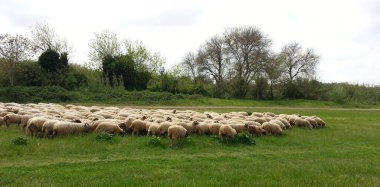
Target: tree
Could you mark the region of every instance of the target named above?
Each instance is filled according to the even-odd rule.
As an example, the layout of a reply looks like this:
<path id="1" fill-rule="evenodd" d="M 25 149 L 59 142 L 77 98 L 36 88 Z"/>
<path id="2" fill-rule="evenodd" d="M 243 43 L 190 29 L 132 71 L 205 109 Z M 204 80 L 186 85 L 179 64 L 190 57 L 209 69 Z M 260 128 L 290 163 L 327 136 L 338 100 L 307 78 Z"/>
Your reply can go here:
<path id="1" fill-rule="evenodd" d="M 156 52 L 154 53 L 149 50 L 148 50 L 146 46 L 144 46 L 142 42 L 137 40 L 133 41 L 129 40 L 124 40 L 124 45 L 126 49 L 126 54 L 128 54 L 132 59 L 135 62 L 137 69 L 143 69 L 147 70 L 150 74 L 156 74 L 158 75 L 160 70 L 163 66 L 165 64 L 165 60 L 161 55 L 160 53 Z"/>
<path id="2" fill-rule="evenodd" d="M 283 74 L 284 70 L 282 55 L 276 54 L 272 54 L 264 65 L 264 70 L 267 77 L 270 83 L 269 87 L 270 89 L 270 98 L 272 98 L 274 97 L 273 90 L 273 86 L 279 82 L 282 74 Z"/>
<path id="3" fill-rule="evenodd" d="M 236 74 L 235 76 L 236 82 L 240 85 L 236 87 L 238 89 L 235 95 L 240 97 L 244 97 L 247 93 L 249 84 L 262 72 L 263 65 L 267 60 L 268 53 L 271 41 L 256 27 L 235 27 L 227 30 L 224 34 L 224 40 L 226 44 L 226 50 L 233 64 Z"/>
<path id="4" fill-rule="evenodd" d="M 181 63 L 182 66 L 185 71 L 186 74 L 192 78 L 194 85 L 196 85 L 197 81 L 197 68 L 196 57 L 194 53 L 192 52 L 188 52 L 183 58 L 182 62 Z"/>
<path id="5" fill-rule="evenodd" d="M 212 76 L 215 82 L 216 86 L 216 95 L 218 96 L 222 96 L 224 91 L 224 80 L 226 73 L 227 67 L 229 63 L 229 60 L 225 57 L 223 52 L 224 48 L 223 43 L 223 39 L 217 35 L 209 39 L 203 46 L 202 45 L 198 51 L 197 61 L 196 59 L 197 64 L 200 68 L 201 71 L 205 71 L 208 75 Z"/>
<path id="6" fill-rule="evenodd" d="M 45 23 L 39 23 L 41 24 L 36 24 L 31 30 L 31 45 L 33 49 L 36 53 L 42 53 L 47 50 L 50 49 L 58 52 L 59 53 L 67 53 L 67 54 L 71 52 L 71 46 L 70 48 L 67 41 L 65 38 L 61 38 L 58 34 L 57 36 L 55 29 Z"/>
<path id="7" fill-rule="evenodd" d="M 24 37 L 21 35 L 16 34 L 15 36 L 12 36 L 8 34 L 2 34 L 4 35 L 0 35 L 0 60 L 4 62 L 6 66 L 5 66 L 8 71 L 8 76 L 10 85 L 13 87 L 14 85 L 14 80 L 16 69 L 16 64 L 20 61 L 27 59 L 28 55 L 29 57 L 29 53 L 28 53 L 30 48 L 28 39 Z"/>
<path id="8" fill-rule="evenodd" d="M 60 54 L 56 51 L 51 49 L 47 49 L 46 51 L 41 54 L 38 60 L 38 62 L 43 69 L 50 73 L 55 73 L 59 72 L 60 73 L 64 73 L 64 71 L 68 66 L 68 64 L 67 53 L 64 53 Z"/>
<path id="9" fill-rule="evenodd" d="M 120 43 L 116 33 L 106 30 L 102 32 L 93 34 L 95 35 L 95 36 L 89 44 L 90 50 L 88 55 L 91 62 L 91 64 L 90 64 L 93 68 L 100 69 L 102 68 L 102 61 L 106 56 L 110 56 L 112 57 L 116 56 L 121 55 L 122 51 L 121 43 Z"/>
<path id="10" fill-rule="evenodd" d="M 287 79 L 288 83 L 292 83 L 295 78 L 299 76 L 305 76 L 303 77 L 313 76 L 315 73 L 316 66 L 319 62 L 319 58 L 320 58 L 314 51 L 314 50 L 309 48 L 305 50 L 303 50 L 301 46 L 297 43 L 292 43 L 283 47 L 281 53 L 284 65 L 286 69 Z"/>

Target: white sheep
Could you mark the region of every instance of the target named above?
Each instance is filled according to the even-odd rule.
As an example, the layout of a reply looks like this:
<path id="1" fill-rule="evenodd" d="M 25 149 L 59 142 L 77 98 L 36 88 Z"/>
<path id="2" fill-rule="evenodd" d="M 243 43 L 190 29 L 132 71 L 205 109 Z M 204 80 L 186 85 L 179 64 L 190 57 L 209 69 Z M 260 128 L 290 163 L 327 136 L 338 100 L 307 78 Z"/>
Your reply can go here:
<path id="1" fill-rule="evenodd" d="M 281 127 L 278 124 L 269 122 L 264 122 L 266 123 L 263 123 L 261 127 L 267 132 L 265 133 L 268 133 L 279 136 L 282 135 L 283 131 Z"/>
<path id="2" fill-rule="evenodd" d="M 34 117 L 29 119 L 26 128 L 26 133 L 33 136 L 33 135 L 37 135 L 38 133 L 42 132 L 42 127 L 45 121 L 49 120 L 48 119 L 44 117 Z"/>
<path id="3" fill-rule="evenodd" d="M 155 136 L 159 135 L 159 133 L 158 129 L 160 126 L 161 125 L 157 123 L 153 123 L 149 125 L 148 131 L 147 135 L 149 136 L 150 135 L 157 135 Z"/>
<path id="4" fill-rule="evenodd" d="M 219 134 L 219 130 L 222 124 L 217 123 L 213 123 L 209 125 L 209 132 L 213 135 L 218 135 Z"/>
<path id="5" fill-rule="evenodd" d="M 235 129 L 234 129 L 229 125 L 221 125 L 219 131 L 219 137 L 223 139 L 224 138 L 226 138 L 233 139 L 237 133 Z"/>
<path id="6" fill-rule="evenodd" d="M 205 135 L 210 133 L 209 128 L 209 124 L 205 123 L 198 123 L 200 124 L 196 124 L 194 128 L 195 133 L 199 134 L 200 135 Z"/>
<path id="7" fill-rule="evenodd" d="M 161 135 L 163 135 L 167 134 L 168 130 L 168 128 L 172 125 L 174 124 L 170 122 L 162 122 L 164 123 L 160 123 L 160 125 L 158 129 L 158 133 Z"/>
<path id="8" fill-rule="evenodd" d="M 98 124 L 95 130 L 95 132 L 105 132 L 113 134 L 123 134 L 125 133 L 124 130 L 119 127 L 118 124 L 117 124 L 113 122 L 102 122 Z"/>
<path id="9" fill-rule="evenodd" d="M 236 130 L 237 133 L 239 133 L 247 131 L 247 129 L 248 125 L 236 123 L 232 123 L 234 124 L 229 124 L 232 128 Z"/>
<path id="10" fill-rule="evenodd" d="M 297 118 L 294 120 L 295 126 L 302 127 L 314 128 L 313 127 L 306 119 L 299 118 Z"/>
<path id="11" fill-rule="evenodd" d="M 80 134 L 87 133 L 91 131 L 91 128 L 89 124 L 87 123 L 77 123 L 65 122 L 62 121 L 54 123 L 53 128 L 52 136 L 62 136 L 76 134 Z"/>
<path id="12" fill-rule="evenodd" d="M 187 130 L 183 127 L 179 125 L 173 125 L 168 128 L 168 136 L 172 147 L 174 141 L 176 141 L 180 139 L 185 138 L 188 134 L 187 135 Z"/>
<path id="13" fill-rule="evenodd" d="M 145 134 L 146 132 L 146 127 L 147 121 L 139 120 L 134 120 L 132 123 L 130 128 L 132 129 L 132 135 L 134 135 Z"/>
<path id="14" fill-rule="evenodd" d="M 58 120 L 48 120 L 44 122 L 41 129 L 42 132 L 45 136 L 46 137 L 52 136 L 53 134 L 53 130 L 55 122 L 56 123 L 60 121 Z"/>
<path id="15" fill-rule="evenodd" d="M 17 124 L 19 126 L 21 122 L 21 115 L 15 114 L 6 114 L 8 115 L 4 116 L 4 120 L 5 124 L 7 127 L 11 124 Z"/>

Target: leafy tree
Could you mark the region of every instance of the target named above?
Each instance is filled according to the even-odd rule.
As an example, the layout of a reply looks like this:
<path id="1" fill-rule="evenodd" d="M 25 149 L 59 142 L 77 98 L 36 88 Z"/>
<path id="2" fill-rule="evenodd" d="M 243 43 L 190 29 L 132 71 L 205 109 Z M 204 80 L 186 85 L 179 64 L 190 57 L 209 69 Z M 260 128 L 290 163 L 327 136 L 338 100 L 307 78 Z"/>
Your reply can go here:
<path id="1" fill-rule="evenodd" d="M 56 73 L 58 72 L 63 73 L 63 72 L 68 66 L 68 64 L 67 53 L 64 53 L 60 54 L 56 51 L 51 49 L 48 49 L 39 56 L 38 62 L 43 69 L 50 73 Z"/>

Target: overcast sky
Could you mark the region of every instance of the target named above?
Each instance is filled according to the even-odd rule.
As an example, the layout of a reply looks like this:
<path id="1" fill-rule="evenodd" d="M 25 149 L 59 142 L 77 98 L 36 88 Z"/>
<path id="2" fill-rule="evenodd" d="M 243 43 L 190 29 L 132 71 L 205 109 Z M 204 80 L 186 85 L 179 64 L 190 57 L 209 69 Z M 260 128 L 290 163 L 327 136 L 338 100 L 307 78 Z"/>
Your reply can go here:
<path id="1" fill-rule="evenodd" d="M 0 33 L 18 33 L 25 34 L 29 33 L 29 28 L 37 23 L 47 23 L 55 29 L 59 35 L 65 37 L 74 48 L 73 61 L 78 64 L 88 61 L 88 44 L 95 32 L 100 32 L 107 29 L 116 32 L 120 37 L 142 41 L 150 50 L 161 53 L 166 59 L 166 66 L 170 67 L 181 60 L 185 53 L 189 51 L 194 51 L 206 40 L 213 35 L 223 33 L 224 29 L 230 27 L 251 25 L 259 27 L 273 42 L 272 48 L 276 51 L 280 50 L 282 46 L 291 42 L 299 42 L 304 48 L 313 48 L 322 56 L 318 68 L 318 78 L 324 82 L 343 82 L 380 84 L 380 0 L 246 0 L 215 1 L 197 0 L 117 0 L 100 1 L 88 0 L 0 0 Z"/>

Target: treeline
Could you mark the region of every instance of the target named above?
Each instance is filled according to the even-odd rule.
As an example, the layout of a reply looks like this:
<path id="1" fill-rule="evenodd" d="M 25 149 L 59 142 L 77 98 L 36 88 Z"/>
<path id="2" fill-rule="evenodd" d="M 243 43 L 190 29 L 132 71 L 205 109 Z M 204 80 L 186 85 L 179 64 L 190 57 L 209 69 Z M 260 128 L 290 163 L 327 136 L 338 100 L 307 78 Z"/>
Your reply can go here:
<path id="1" fill-rule="evenodd" d="M 52 28 L 47 25 L 38 25 L 33 28 L 30 36 L 0 34 L 0 87 L 28 86 L 59 86 L 66 90 L 82 90 L 100 93 L 105 90 L 147 90 L 157 92 L 169 92 L 173 94 L 197 94 L 211 97 L 224 98 L 241 98 L 261 100 L 266 99 L 304 99 L 334 101 L 340 103 L 351 102 L 376 104 L 380 95 L 380 88 L 375 86 L 341 83 L 322 83 L 315 78 L 316 68 L 319 62 L 319 55 L 312 49 L 303 47 L 297 43 L 291 43 L 284 46 L 280 52 L 274 52 L 271 48 L 272 41 L 258 27 L 238 27 L 227 29 L 221 34 L 212 36 L 201 45 L 197 51 L 187 53 L 184 58 L 169 70 L 164 69 L 165 60 L 159 53 L 150 51 L 142 42 L 120 39 L 117 34 L 110 31 L 96 33 L 90 43 L 89 59 L 91 63 L 84 65 L 73 64 L 70 60 L 71 49 L 64 38 L 59 37 Z"/>

